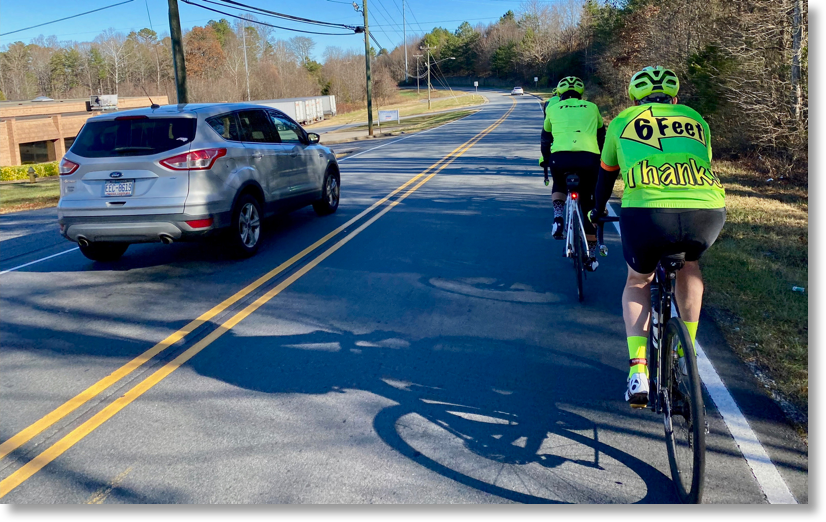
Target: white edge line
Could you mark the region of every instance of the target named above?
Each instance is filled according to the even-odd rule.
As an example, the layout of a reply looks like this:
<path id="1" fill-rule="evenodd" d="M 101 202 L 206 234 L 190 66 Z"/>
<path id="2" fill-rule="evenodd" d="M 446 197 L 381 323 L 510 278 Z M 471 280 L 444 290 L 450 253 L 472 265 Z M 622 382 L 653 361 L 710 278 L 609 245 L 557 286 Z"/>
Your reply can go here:
<path id="1" fill-rule="evenodd" d="M 726 426 L 746 461 L 769 503 L 774 504 L 797 504 L 796 500 L 754 432 L 731 394 L 726 387 L 699 343 L 695 342 L 698 358 L 698 369 L 700 376 L 723 419 Z M 618 216 L 609 204 L 608 213 L 612 216 Z M 619 222 L 614 222 L 617 232 L 621 236 Z"/>
<path id="2" fill-rule="evenodd" d="M 71 249 L 39 259 L 4 271 L 0 272 L 0 275 L 15 271 L 22 268 L 56 257 L 67 253 L 75 251 L 79 249 L 79 246 Z"/>

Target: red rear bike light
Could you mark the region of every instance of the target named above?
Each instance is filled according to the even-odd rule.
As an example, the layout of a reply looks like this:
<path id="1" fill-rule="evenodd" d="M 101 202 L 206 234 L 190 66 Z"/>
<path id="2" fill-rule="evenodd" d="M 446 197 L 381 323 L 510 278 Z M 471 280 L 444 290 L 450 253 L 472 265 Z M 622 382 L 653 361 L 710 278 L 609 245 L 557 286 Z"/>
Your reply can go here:
<path id="1" fill-rule="evenodd" d="M 75 172 L 79 168 L 79 164 L 77 164 L 63 157 L 59 165 L 59 175 L 63 176 L 64 175 L 69 175 Z"/>
<path id="2" fill-rule="evenodd" d="M 220 149 L 203 149 L 177 155 L 160 161 L 160 164 L 172 170 L 206 170 L 210 169 L 218 158 L 226 155 L 227 149 L 222 148 Z"/>
<path id="3" fill-rule="evenodd" d="M 572 193 L 571 194 L 571 198 L 574 200 L 578 199 L 578 193 L 574 192 Z"/>
<path id="4" fill-rule="evenodd" d="M 186 221 L 186 223 L 192 228 L 206 228 L 212 226 L 213 222 L 213 218 L 209 218 L 205 219 Z"/>

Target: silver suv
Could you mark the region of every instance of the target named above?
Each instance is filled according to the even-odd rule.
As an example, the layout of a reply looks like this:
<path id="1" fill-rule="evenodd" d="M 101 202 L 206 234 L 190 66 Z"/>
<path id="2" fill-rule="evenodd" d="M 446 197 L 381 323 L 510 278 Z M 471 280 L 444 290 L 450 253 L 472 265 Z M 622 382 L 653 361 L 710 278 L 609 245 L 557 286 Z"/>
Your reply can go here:
<path id="1" fill-rule="evenodd" d="M 121 257 L 131 243 L 186 241 L 215 235 L 221 231 L 237 256 L 252 256 L 260 246 L 262 219 L 277 213 L 285 213 L 311 204 L 319 216 L 336 212 L 340 195 L 340 173 L 334 153 L 319 144 L 319 136 L 306 131 L 286 115 L 274 109 L 248 104 L 184 104 L 125 111 L 90 118 L 60 163 L 61 198 L 58 204 L 58 220 L 62 236 L 78 243 L 84 256 L 97 261 L 114 261 Z"/>

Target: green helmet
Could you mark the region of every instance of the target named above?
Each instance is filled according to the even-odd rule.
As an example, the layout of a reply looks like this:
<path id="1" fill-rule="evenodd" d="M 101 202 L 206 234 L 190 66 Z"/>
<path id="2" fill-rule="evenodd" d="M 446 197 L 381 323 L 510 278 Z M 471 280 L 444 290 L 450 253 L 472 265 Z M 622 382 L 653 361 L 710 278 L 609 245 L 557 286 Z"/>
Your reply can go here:
<path id="1" fill-rule="evenodd" d="M 556 90 L 558 95 L 561 95 L 570 90 L 574 90 L 579 94 L 583 94 L 584 90 L 584 84 L 582 80 L 577 77 L 573 76 L 568 76 L 559 81 Z"/>
<path id="2" fill-rule="evenodd" d="M 675 73 L 671 70 L 658 65 L 653 67 L 649 66 L 633 75 L 630 81 L 628 90 L 631 100 L 636 101 L 640 100 L 653 93 L 663 93 L 675 98 L 679 90 L 679 80 Z"/>

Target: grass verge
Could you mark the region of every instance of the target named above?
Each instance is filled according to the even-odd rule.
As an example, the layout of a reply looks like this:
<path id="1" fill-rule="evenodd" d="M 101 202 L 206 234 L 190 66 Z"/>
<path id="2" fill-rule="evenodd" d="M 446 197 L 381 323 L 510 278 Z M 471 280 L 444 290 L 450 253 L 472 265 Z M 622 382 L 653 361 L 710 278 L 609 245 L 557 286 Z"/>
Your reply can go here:
<path id="1" fill-rule="evenodd" d="M 30 210 L 54 206 L 57 204 L 60 196 L 60 185 L 58 179 L 49 179 L 34 183 L 8 183 L 0 184 L 0 214 L 2 214 L 24 210 Z"/>
<path id="2" fill-rule="evenodd" d="M 400 124 L 396 122 L 381 124 L 381 134 L 409 133 L 423 131 L 464 117 L 476 111 L 470 110 L 464 110 L 432 115 L 426 115 L 403 120 Z M 356 130 L 367 130 L 367 124 L 355 127 L 349 127 L 341 132 L 350 132 Z M 334 137 L 337 132 L 330 132 L 329 136 Z M 374 125 L 374 128 L 378 134 L 378 128 Z"/>
<path id="3" fill-rule="evenodd" d="M 766 182 L 766 176 L 739 163 L 715 161 L 715 168 L 726 190 L 727 222 L 718 240 L 701 260 L 706 287 L 704 308 L 714 317 L 729 343 L 743 360 L 773 381 L 767 384 L 808 416 L 808 188 L 779 181 Z M 805 288 L 804 293 L 793 291 L 793 287 Z"/>
<path id="4" fill-rule="evenodd" d="M 715 161 L 714 167 L 726 190 L 727 220 L 719 238 L 700 260 L 705 286 L 703 308 L 715 321 L 733 350 L 752 370 L 775 397 L 806 439 L 808 432 L 808 188 L 785 180 L 767 181 L 768 175 L 760 173 L 742 162 Z M 803 414 L 803 418 L 788 410 L 782 402 L 789 402 Z M 615 186 L 614 195 L 621 196 L 623 184 L 620 178 Z M 794 291 L 793 287 L 805 288 L 803 293 Z"/>
<path id="5" fill-rule="evenodd" d="M 453 97 L 450 91 L 432 91 L 431 110 L 427 109 L 427 94 L 426 89 L 417 95 L 415 91 L 402 91 L 397 98 L 403 101 L 387 105 L 378 105 L 374 103 L 373 111 L 374 115 L 374 122 L 378 120 L 378 110 L 399 110 L 402 117 L 449 109 L 458 108 L 481 104 L 485 101 L 485 96 L 469 93 L 455 92 Z M 367 109 L 345 113 L 305 127 L 310 131 L 317 125 L 326 127 L 332 125 L 343 125 L 367 120 Z"/>

